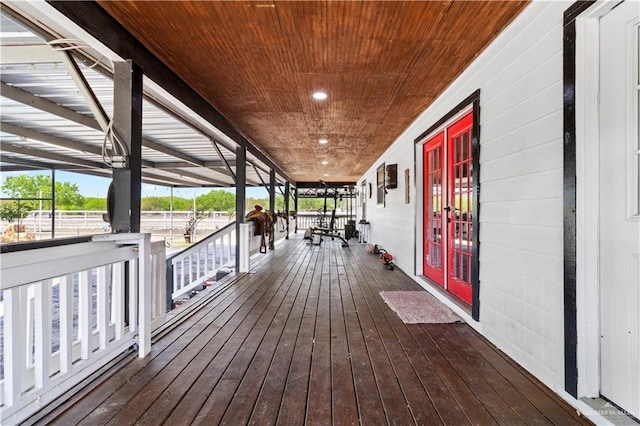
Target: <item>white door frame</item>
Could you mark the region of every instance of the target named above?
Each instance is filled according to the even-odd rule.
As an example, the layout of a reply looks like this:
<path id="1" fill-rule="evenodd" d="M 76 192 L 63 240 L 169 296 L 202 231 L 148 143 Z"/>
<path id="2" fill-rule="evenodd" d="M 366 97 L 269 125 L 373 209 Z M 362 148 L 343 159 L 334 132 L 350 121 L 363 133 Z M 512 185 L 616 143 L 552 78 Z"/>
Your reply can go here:
<path id="1" fill-rule="evenodd" d="M 575 82 L 576 154 L 576 280 L 577 336 L 578 397 L 598 397 L 600 393 L 600 340 L 599 281 L 599 98 L 599 19 L 620 2 L 604 0 L 595 4 L 576 19 L 576 75 Z"/>

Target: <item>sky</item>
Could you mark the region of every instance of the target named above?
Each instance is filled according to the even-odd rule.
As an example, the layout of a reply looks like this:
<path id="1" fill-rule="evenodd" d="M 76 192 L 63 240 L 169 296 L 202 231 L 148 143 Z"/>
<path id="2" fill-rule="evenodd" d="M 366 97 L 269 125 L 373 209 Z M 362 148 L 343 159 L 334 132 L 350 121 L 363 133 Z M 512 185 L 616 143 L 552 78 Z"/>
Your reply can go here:
<path id="1" fill-rule="evenodd" d="M 55 177 L 57 182 L 69 182 L 78 186 L 80 194 L 86 197 L 93 197 L 106 198 L 108 187 L 111 181 L 110 178 L 94 176 L 62 171 L 56 171 Z M 174 188 L 173 193 L 175 197 L 190 198 L 207 193 L 213 189 L 223 189 L 235 192 L 234 188 Z M 157 196 L 171 196 L 171 188 L 158 185 L 143 184 L 142 185 L 142 197 Z M 247 186 L 246 191 L 248 197 L 257 198 L 265 198 L 269 196 L 267 190 L 263 187 L 257 188 Z M 49 171 L 45 172 L 4 172 L 0 174 L 0 185 L 4 182 L 5 178 L 9 176 L 24 174 L 30 175 L 43 174 L 51 175 Z M 2 197 L 7 196 L 3 192 Z"/>

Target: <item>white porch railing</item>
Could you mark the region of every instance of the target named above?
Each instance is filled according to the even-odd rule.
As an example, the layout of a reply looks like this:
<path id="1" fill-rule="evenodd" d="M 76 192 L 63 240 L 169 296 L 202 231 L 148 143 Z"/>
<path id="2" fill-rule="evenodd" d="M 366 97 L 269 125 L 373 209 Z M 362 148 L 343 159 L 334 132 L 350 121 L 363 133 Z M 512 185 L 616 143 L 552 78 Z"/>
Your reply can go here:
<path id="1" fill-rule="evenodd" d="M 235 221 L 223 228 L 200 241 L 189 248 L 167 258 L 167 273 L 169 288 L 166 290 L 171 292 L 171 300 L 175 300 L 190 292 L 215 274 L 218 269 L 224 266 L 235 266 L 235 258 L 236 236 Z"/>
<path id="2" fill-rule="evenodd" d="M 167 302 L 167 309 L 172 310 L 172 302 L 189 293 L 215 275 L 219 268 L 226 266 L 235 267 L 236 245 L 238 240 L 235 226 L 237 222 L 233 222 L 205 238 L 187 249 L 167 258 L 168 294 L 172 296 Z M 245 223 L 249 228 L 247 234 L 248 241 L 248 253 L 245 252 L 245 258 L 258 252 L 260 248 L 260 236 L 253 236 L 254 222 Z M 277 222 L 274 227 L 274 240 L 277 241 L 287 237 L 287 232 L 283 222 Z M 291 221 L 290 230 L 295 229 L 295 222 Z M 241 250 L 246 250 L 247 248 L 242 245 Z"/>
<path id="3" fill-rule="evenodd" d="M 137 344 L 139 357 L 144 357 L 150 350 L 152 320 L 163 321 L 165 312 L 164 249 L 163 241 L 151 246 L 149 234 L 107 234 L 93 237 L 93 241 L 3 254 L 0 286 L 2 297 L 0 314 L 3 322 L 3 376 L 0 391 L 1 416 L 4 424 L 15 424 L 27 418 L 39 409 L 76 385 L 129 348 Z"/>
<path id="4" fill-rule="evenodd" d="M 305 229 L 315 227 L 328 227 L 330 223 L 332 214 L 330 211 L 325 213 L 320 211 L 318 212 L 297 212 L 296 218 L 298 229 Z M 348 221 L 355 219 L 355 215 L 340 214 L 336 214 L 335 217 L 334 229 L 343 230 Z"/>

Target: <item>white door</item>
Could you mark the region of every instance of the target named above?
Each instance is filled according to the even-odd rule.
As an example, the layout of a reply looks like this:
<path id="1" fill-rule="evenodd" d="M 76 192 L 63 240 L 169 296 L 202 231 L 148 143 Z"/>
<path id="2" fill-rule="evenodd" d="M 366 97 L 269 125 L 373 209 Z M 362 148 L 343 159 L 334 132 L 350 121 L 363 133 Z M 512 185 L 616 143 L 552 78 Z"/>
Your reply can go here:
<path id="1" fill-rule="evenodd" d="M 638 55 L 640 2 L 634 0 L 627 0 L 602 17 L 600 23 L 600 195 L 599 207 L 600 215 L 599 232 L 600 280 L 601 376 L 600 392 L 603 396 L 636 417 L 640 417 L 640 314 L 640 224 L 639 177 L 640 147 L 638 143 L 638 118 L 639 82 Z"/>

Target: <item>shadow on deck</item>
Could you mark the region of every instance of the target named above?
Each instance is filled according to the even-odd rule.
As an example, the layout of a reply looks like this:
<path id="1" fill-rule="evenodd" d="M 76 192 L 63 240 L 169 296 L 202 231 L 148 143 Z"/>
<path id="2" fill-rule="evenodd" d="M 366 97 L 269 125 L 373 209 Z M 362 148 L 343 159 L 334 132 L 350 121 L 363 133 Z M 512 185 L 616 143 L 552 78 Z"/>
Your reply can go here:
<path id="1" fill-rule="evenodd" d="M 240 424 L 421 424 L 505 424 L 590 424 L 559 398 L 496 349 L 464 323 L 404 325 L 379 297 L 381 290 L 420 290 L 419 286 L 399 270 L 389 271 L 355 242 L 348 249 L 326 239 L 322 246 L 308 246 L 299 234 L 255 262 L 251 272 L 222 285 L 204 307 L 155 341 L 150 356 L 140 360 L 132 356 L 51 413 L 40 421 L 67 424 Z"/>

